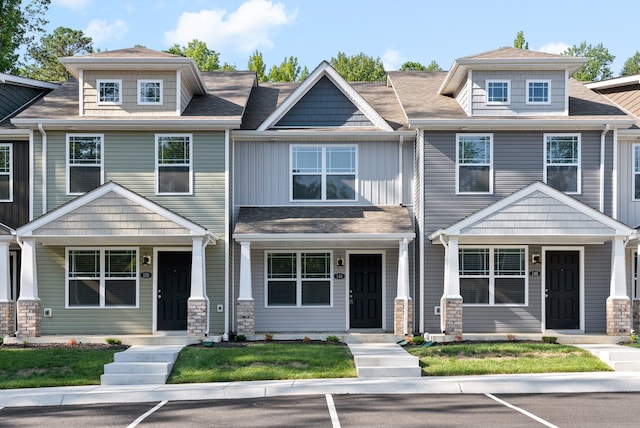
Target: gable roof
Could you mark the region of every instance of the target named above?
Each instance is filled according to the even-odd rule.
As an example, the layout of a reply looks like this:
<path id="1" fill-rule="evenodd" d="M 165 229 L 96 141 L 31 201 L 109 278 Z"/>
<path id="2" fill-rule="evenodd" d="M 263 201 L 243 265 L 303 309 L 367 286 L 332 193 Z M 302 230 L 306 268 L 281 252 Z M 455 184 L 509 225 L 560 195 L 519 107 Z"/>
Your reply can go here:
<path id="1" fill-rule="evenodd" d="M 585 86 L 603 95 L 629 113 L 640 119 L 640 74 L 627 76 L 595 82 L 585 84 Z"/>
<path id="2" fill-rule="evenodd" d="M 322 78 L 328 78 L 333 84 L 376 128 L 386 131 L 394 131 L 391 127 L 384 119 L 354 88 L 342 78 L 328 62 L 323 61 L 308 77 L 303 83 L 295 88 L 287 97 L 257 128 L 258 131 L 264 131 L 272 128 L 289 112 L 314 88 Z"/>
<path id="3" fill-rule="evenodd" d="M 20 239 L 33 238 L 40 242 L 69 245 L 92 242 L 98 238 L 101 245 L 120 244 L 124 243 L 138 245 L 147 243 L 182 244 L 191 244 L 192 238 L 198 237 L 215 241 L 219 238 L 203 227 L 159 205 L 152 201 L 121 186 L 114 182 L 109 182 L 45 214 L 29 223 L 18 228 L 15 232 Z"/>
<path id="4" fill-rule="evenodd" d="M 0 128 L 12 128 L 9 119 L 19 113 L 44 95 L 60 85 L 11 75 L 4 73 L 0 73 L 0 100 L 3 100 L 0 104 Z"/>
<path id="5" fill-rule="evenodd" d="M 635 231 L 630 227 L 573 198 L 542 182 L 534 182 L 524 188 L 485 208 L 445 228 L 432 233 L 428 238 L 437 241 L 440 237 L 457 236 L 466 243 L 475 242 L 485 242 L 489 236 L 500 242 L 522 242 L 523 237 L 528 237 L 530 242 L 557 243 L 575 242 L 600 243 L 615 237 L 628 237 Z"/>
<path id="6" fill-rule="evenodd" d="M 0 223 L 0 242 L 4 242 L 13 241 L 15 240 L 15 232 L 13 229 L 6 225 L 2 223 Z"/>

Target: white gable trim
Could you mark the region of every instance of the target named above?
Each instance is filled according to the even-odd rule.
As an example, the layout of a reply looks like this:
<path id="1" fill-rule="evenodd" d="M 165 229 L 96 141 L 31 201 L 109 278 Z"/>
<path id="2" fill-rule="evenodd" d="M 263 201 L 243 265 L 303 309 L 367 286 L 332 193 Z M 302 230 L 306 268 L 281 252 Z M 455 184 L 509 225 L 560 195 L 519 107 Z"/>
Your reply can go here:
<path id="1" fill-rule="evenodd" d="M 211 237 L 213 241 L 217 241 L 218 237 L 206 229 L 167 209 L 113 182 L 109 182 L 87 193 L 19 228 L 16 231 L 17 236 L 21 238 L 33 236 L 33 232 L 41 227 L 46 225 L 103 196 L 110 192 L 115 193 L 133 202 L 138 205 L 147 209 L 188 230 L 191 236 Z"/>
<path id="2" fill-rule="evenodd" d="M 445 236 L 449 235 L 458 236 L 462 235 L 462 231 L 466 228 L 487 217 L 503 210 L 514 203 L 535 192 L 540 192 L 559 202 L 608 227 L 614 230 L 613 236 L 629 236 L 633 233 L 633 229 L 573 198 L 542 182 L 534 182 L 528 186 L 481 210 L 466 218 L 444 229 L 440 229 L 429 236 L 429 240 L 438 240 L 440 236 Z"/>
<path id="3" fill-rule="evenodd" d="M 338 74 L 334 68 L 327 62 L 323 61 L 295 91 L 273 112 L 269 116 L 257 129 L 259 131 L 266 131 L 275 125 L 296 103 L 300 101 L 309 90 L 325 75 L 375 126 L 383 130 L 391 132 L 393 130 L 385 120 L 366 102 L 362 96 L 358 94 L 348 82 Z"/>

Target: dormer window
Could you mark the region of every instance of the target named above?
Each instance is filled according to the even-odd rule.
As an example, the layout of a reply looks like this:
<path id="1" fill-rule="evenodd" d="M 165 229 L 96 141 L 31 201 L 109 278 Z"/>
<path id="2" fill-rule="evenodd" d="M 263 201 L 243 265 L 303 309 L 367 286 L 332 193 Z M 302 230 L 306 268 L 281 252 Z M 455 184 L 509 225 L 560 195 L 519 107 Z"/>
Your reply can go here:
<path id="1" fill-rule="evenodd" d="M 163 91 L 162 84 L 162 80 L 138 80 L 138 105 L 160 105 L 163 103 L 163 99 L 162 95 Z"/>
<path id="2" fill-rule="evenodd" d="M 122 84 L 122 80 L 97 80 L 98 92 L 98 105 L 118 105 L 122 104 L 121 90 Z"/>
<path id="3" fill-rule="evenodd" d="M 550 80 L 527 80 L 527 93 L 526 104 L 550 104 Z"/>
<path id="4" fill-rule="evenodd" d="M 487 104 L 510 104 L 510 80 L 487 80 L 486 82 Z"/>

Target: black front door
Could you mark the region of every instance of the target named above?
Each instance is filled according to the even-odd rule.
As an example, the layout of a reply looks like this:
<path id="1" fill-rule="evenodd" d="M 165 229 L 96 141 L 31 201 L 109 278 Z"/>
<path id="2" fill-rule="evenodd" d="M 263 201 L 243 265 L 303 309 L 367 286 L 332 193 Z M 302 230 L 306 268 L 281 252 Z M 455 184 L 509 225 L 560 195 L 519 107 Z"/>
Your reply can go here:
<path id="1" fill-rule="evenodd" d="M 158 273 L 157 286 L 157 330 L 187 330 L 187 301 L 190 295 L 191 281 L 191 252 L 159 252 L 157 258 Z"/>
<path id="2" fill-rule="evenodd" d="M 379 254 L 350 255 L 350 276 L 349 280 L 350 288 L 350 328 L 382 328 L 382 256 Z"/>
<path id="3" fill-rule="evenodd" d="M 548 251 L 545 258 L 546 312 L 546 329 L 571 330 L 580 328 L 579 291 L 580 278 L 579 251 Z"/>

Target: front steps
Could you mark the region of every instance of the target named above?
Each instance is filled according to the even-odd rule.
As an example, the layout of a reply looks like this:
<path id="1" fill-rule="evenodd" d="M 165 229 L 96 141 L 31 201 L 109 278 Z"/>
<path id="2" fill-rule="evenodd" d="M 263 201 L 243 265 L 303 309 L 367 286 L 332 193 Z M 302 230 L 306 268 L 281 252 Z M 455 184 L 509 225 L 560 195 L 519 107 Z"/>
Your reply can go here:
<path id="1" fill-rule="evenodd" d="M 134 385 L 165 384 L 170 374 L 173 366 L 183 346 L 181 345 L 173 345 L 171 346 L 133 346 L 122 352 L 114 354 L 114 362 L 104 366 L 104 373 L 101 377 L 101 385 Z"/>
<path id="2" fill-rule="evenodd" d="M 418 358 L 407 353 L 402 347 L 395 343 L 349 343 L 348 345 L 353 356 L 357 372 L 359 378 L 421 377 L 421 371 Z"/>
<path id="3" fill-rule="evenodd" d="M 640 348 L 627 347 L 618 345 L 609 346 L 607 345 L 579 345 L 580 348 L 586 349 L 606 363 L 616 371 L 640 371 Z"/>

